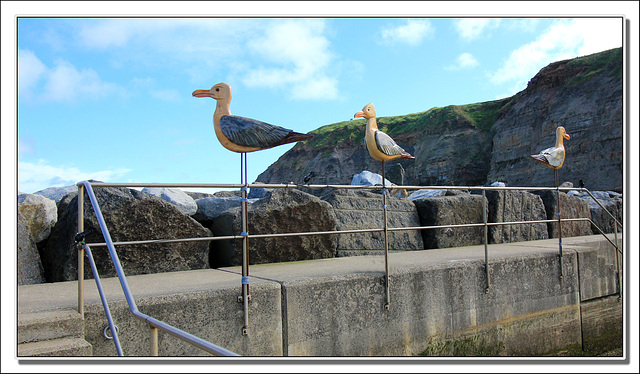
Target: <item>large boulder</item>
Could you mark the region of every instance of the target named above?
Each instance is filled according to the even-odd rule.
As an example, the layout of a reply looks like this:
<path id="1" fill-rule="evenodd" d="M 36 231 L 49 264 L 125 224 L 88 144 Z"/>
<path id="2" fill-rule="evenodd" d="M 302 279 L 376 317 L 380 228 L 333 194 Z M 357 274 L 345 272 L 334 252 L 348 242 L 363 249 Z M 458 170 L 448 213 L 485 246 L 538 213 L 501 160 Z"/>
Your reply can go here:
<path id="1" fill-rule="evenodd" d="M 381 194 L 365 191 L 343 190 L 334 190 L 326 193 L 321 197 L 334 208 L 338 230 L 375 229 L 380 229 L 384 227 L 383 209 L 383 202 Z M 337 237 L 337 257 L 356 255 L 379 254 L 384 253 L 384 232 L 367 232 L 365 233 L 342 234 Z M 394 198 L 387 198 L 387 223 L 389 228 L 400 227 L 419 227 L 420 223 L 415 205 L 410 200 Z M 424 249 L 422 237 L 419 230 L 403 230 L 388 232 L 389 250 L 406 251 Z"/>
<path id="2" fill-rule="evenodd" d="M 17 279 L 18 285 L 38 284 L 44 282 L 44 274 L 40 256 L 37 249 L 36 244 L 32 236 L 27 222 L 18 210 L 17 225 Z"/>
<path id="3" fill-rule="evenodd" d="M 248 235 L 303 232 L 336 231 L 336 219 L 332 207 L 326 202 L 313 195 L 296 190 L 282 189 L 275 189 L 266 193 L 264 197 L 251 204 L 248 211 Z M 292 261 L 335 257 L 336 235 L 310 235 L 273 238 L 249 238 L 249 264 L 255 264 Z M 212 267 L 233 266 L 242 264 L 242 240 L 219 240 L 213 242 L 212 253 Z M 241 235 L 242 230 L 241 206 L 226 210 L 214 218 L 211 229 L 215 236 Z"/>
<path id="4" fill-rule="evenodd" d="M 206 227 L 207 227 L 213 224 L 213 220 L 219 216 L 223 212 L 228 209 L 241 206 L 243 198 L 235 196 L 220 197 L 214 196 L 198 199 L 195 201 L 197 205 L 197 212 L 191 216 Z M 248 203 L 251 204 L 259 199 L 248 199 Z"/>
<path id="5" fill-rule="evenodd" d="M 591 191 L 592 196 L 597 199 L 598 203 L 588 194 L 575 191 L 569 191 L 568 194 L 573 195 L 587 201 L 591 213 L 591 217 L 594 224 L 591 231 L 595 234 L 601 234 L 600 230 L 605 233 L 611 233 L 615 232 L 615 221 L 609 214 L 613 215 L 618 222 L 623 223 L 623 204 L 622 195 L 613 191 Z M 622 230 L 618 225 L 618 233 Z"/>
<path id="6" fill-rule="evenodd" d="M 211 232 L 189 216 L 184 215 L 176 206 L 161 199 L 132 189 L 130 188 L 93 188 L 113 243 L 115 242 L 163 239 L 194 238 L 211 236 Z M 126 274 L 131 275 L 209 268 L 209 251 L 210 243 L 205 241 L 162 244 L 126 245 L 116 245 L 116 251 Z M 78 199 L 76 195 L 70 202 L 52 232 L 42 256 L 46 279 L 53 282 L 73 280 L 77 279 L 77 250 L 74 244 L 74 238 L 77 232 L 77 211 Z M 105 242 L 92 207 L 86 194 L 84 204 L 84 228 L 94 231 L 86 237 L 87 244 Z M 91 247 L 100 277 L 116 276 L 115 270 L 106 247 Z M 93 278 L 91 269 L 88 263 L 85 267 L 85 278 Z"/>
<path id="7" fill-rule="evenodd" d="M 57 207 L 55 201 L 40 195 L 32 194 L 20 194 L 18 197 L 18 210 L 22 215 L 26 221 L 33 237 L 33 240 L 37 243 L 45 241 L 49 236 L 52 228 L 56 223 L 58 218 Z"/>
<path id="8" fill-rule="evenodd" d="M 483 203 L 487 204 L 485 199 L 481 196 L 469 194 L 460 194 L 449 196 L 441 196 L 430 198 L 413 200 L 418 212 L 421 226 L 459 225 L 464 224 L 475 224 L 483 222 Z M 484 240 L 484 227 L 457 227 L 454 228 L 423 229 L 422 233 L 425 249 L 457 247 L 482 244 Z"/>
<path id="9" fill-rule="evenodd" d="M 577 218 L 591 218 L 591 213 L 588 202 L 586 200 L 561 192 L 559 193 L 560 203 L 560 211 L 562 219 Z M 541 197 L 545 207 L 547 220 L 557 220 L 558 208 L 557 210 L 558 195 L 556 191 L 548 190 L 542 191 L 534 191 L 533 193 Z M 574 221 L 572 222 L 562 222 L 562 236 L 565 237 L 592 235 L 591 224 L 587 221 Z M 547 224 L 549 238 L 558 238 L 558 222 L 551 222 Z"/>
<path id="10" fill-rule="evenodd" d="M 526 221 L 546 220 L 546 212 L 542 199 L 537 195 L 524 191 L 496 190 L 489 190 L 485 192 L 488 202 L 488 222 L 494 223 Z M 523 224 L 499 225 L 489 226 L 488 233 L 488 237 L 489 243 L 504 243 L 548 239 L 547 225 L 544 223 L 535 223 L 533 224 Z"/>
<path id="11" fill-rule="evenodd" d="M 191 196 L 179 189 L 159 187 L 147 187 L 142 189 L 142 192 L 155 196 L 175 205 L 182 213 L 190 216 L 196 213 L 197 207 L 195 200 Z"/>
<path id="12" fill-rule="evenodd" d="M 77 192 L 77 185 L 69 185 L 71 186 L 57 187 L 51 187 L 35 192 L 34 194 L 43 196 L 55 201 L 57 203 L 59 203 L 61 199 L 70 193 Z"/>

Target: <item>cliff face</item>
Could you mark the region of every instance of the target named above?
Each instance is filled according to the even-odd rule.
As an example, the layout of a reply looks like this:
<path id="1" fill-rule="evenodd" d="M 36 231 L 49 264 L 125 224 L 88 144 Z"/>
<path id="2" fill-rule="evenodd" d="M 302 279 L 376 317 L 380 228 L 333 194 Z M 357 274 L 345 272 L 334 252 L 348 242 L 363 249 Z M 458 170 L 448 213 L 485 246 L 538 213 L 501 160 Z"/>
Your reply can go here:
<path id="1" fill-rule="evenodd" d="M 416 158 L 415 160 L 399 160 L 386 164 L 387 178 L 398 184 L 413 185 L 481 185 L 501 180 L 511 186 L 553 186 L 553 172 L 528 157 L 555 144 L 555 126 L 564 125 L 572 139 L 565 142 L 567 152 L 566 161 L 560 172 L 560 181 L 572 181 L 576 187 L 581 179 L 590 190 L 622 190 L 622 52 L 620 48 L 580 58 L 553 63 L 541 70 L 529 83 L 525 90 L 509 98 L 490 102 L 431 109 L 425 112 L 403 116 L 378 118 L 379 127 Z M 381 165 L 369 156 L 364 146 L 364 120 L 353 120 L 325 126 L 313 131 L 314 138 L 296 145 L 258 177 L 257 181 L 267 183 L 301 183 L 304 176 L 313 171 L 316 176 L 311 183 L 349 184 L 353 175 L 365 170 L 381 173 Z M 404 181 L 396 171 L 400 169 L 393 164 L 400 164 L 404 169 Z"/>

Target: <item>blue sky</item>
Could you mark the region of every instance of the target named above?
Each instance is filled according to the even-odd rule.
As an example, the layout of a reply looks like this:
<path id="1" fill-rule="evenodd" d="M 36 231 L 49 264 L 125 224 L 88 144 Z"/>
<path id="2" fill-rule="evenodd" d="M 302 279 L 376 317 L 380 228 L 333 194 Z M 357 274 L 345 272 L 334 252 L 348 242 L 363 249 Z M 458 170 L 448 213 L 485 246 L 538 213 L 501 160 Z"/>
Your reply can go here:
<path id="1" fill-rule="evenodd" d="M 211 123 L 215 100 L 191 97 L 194 89 L 207 89 L 219 82 L 227 82 L 233 87 L 232 113 L 304 132 L 332 123 L 348 120 L 367 103 L 374 102 L 378 116 L 404 115 L 453 104 L 468 104 L 508 97 L 525 88 L 528 80 L 549 63 L 622 46 L 622 18 L 549 16 L 533 18 L 524 14 L 513 17 L 368 17 L 368 12 L 338 17 L 312 17 L 244 18 L 241 9 L 231 17 L 185 17 L 153 18 L 142 13 L 140 18 L 45 18 L 23 17 L 17 18 L 17 125 L 16 130 L 18 191 L 31 193 L 47 187 L 70 185 L 89 178 L 110 182 L 239 183 L 240 155 L 224 150 L 215 137 Z M 248 159 L 250 182 L 294 145 L 288 145 L 249 154 Z"/>

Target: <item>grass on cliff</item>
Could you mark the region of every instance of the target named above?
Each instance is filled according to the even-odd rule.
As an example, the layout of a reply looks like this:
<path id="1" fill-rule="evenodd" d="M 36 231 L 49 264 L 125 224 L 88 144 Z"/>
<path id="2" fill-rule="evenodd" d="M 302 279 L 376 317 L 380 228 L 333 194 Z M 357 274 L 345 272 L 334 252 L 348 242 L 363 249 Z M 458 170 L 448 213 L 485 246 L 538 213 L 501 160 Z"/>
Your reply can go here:
<path id="1" fill-rule="evenodd" d="M 609 76 L 613 77 L 618 76 L 622 77 L 622 58 L 623 60 L 622 48 L 618 48 L 606 51 L 573 59 L 567 63 L 567 67 L 586 67 L 589 69 L 585 72 L 577 75 L 567 82 L 567 86 L 573 86 L 581 84 L 598 75 L 602 74 L 604 71 L 609 70 Z"/>
<path id="2" fill-rule="evenodd" d="M 400 116 L 381 117 L 377 119 L 379 129 L 392 136 L 409 132 L 419 131 L 424 128 L 432 126 L 438 126 L 448 121 L 460 120 L 464 118 L 480 129 L 486 131 L 490 130 L 500 114 L 510 102 L 511 98 L 499 100 L 465 105 L 453 105 L 445 107 L 435 107 L 427 111 Z M 315 147 L 331 146 L 345 142 L 359 143 L 364 141 L 366 120 L 360 119 L 340 122 L 324 126 L 312 131 L 314 138 L 306 142 L 308 146 Z"/>

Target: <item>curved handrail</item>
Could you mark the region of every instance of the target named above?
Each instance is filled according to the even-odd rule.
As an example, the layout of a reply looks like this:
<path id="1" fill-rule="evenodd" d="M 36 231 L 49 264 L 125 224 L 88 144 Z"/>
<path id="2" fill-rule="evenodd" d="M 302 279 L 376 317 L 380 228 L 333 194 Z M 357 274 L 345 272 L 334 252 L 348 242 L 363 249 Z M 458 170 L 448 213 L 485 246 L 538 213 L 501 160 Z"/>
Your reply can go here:
<path id="1" fill-rule="evenodd" d="M 145 321 L 150 325 L 166 332 L 190 344 L 210 353 L 222 356 L 239 356 L 238 354 L 216 345 L 156 319 L 140 312 L 137 307 L 127 281 L 121 264 L 102 214 L 98 203 L 91 185 L 88 181 L 79 182 L 84 186 L 90 201 L 93 208 L 115 268 L 124 294 L 128 304 L 129 308 L 133 315 Z"/>

